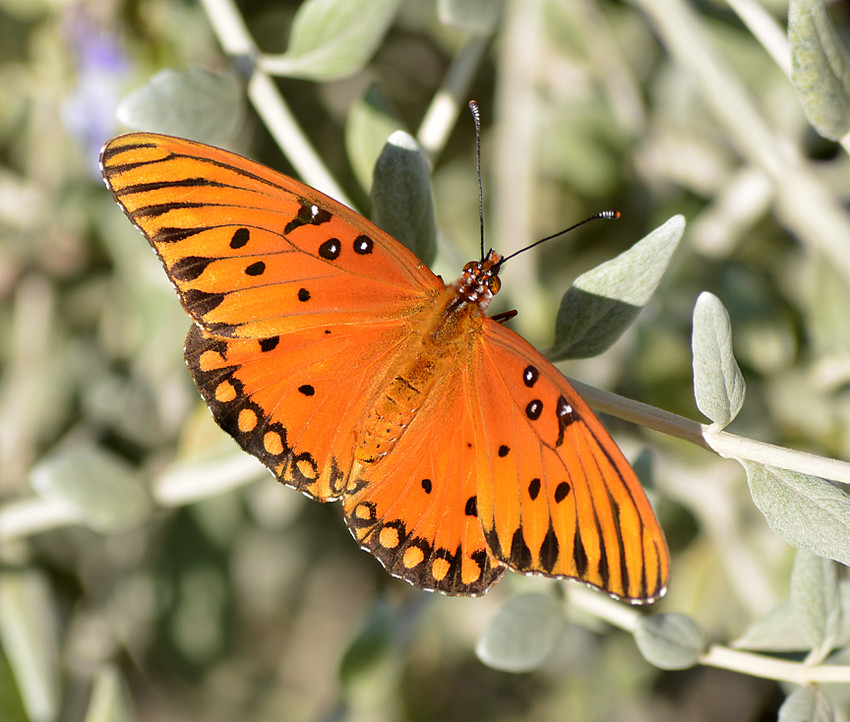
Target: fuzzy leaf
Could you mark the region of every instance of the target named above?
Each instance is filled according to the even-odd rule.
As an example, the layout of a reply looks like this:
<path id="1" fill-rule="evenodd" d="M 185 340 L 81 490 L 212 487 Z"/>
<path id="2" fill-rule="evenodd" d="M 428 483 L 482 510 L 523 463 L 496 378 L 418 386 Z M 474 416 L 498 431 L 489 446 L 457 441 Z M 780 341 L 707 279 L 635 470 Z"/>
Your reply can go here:
<path id="1" fill-rule="evenodd" d="M 694 310 L 692 344 L 695 399 L 699 410 L 721 429 L 736 417 L 743 405 L 746 392 L 745 382 L 734 356 L 729 316 L 720 300 L 712 294 L 705 292 L 698 297 Z"/>
<path id="2" fill-rule="evenodd" d="M 476 654 L 482 662 L 492 668 L 507 672 L 525 672 L 538 668 L 560 640 L 565 623 L 564 611 L 560 603 L 551 597 L 538 594 L 525 594 L 513 597 L 504 604 L 496 616 L 489 624 L 476 646 Z"/>
<path id="3" fill-rule="evenodd" d="M 397 12 L 399 0 L 307 0 L 300 5 L 293 21 L 287 52 L 283 55 L 266 58 L 264 67 L 274 74 L 320 81 L 339 79 L 355 74 L 363 68 L 376 50 Z"/>
<path id="4" fill-rule="evenodd" d="M 351 107 L 346 120 L 345 133 L 346 152 L 353 170 L 361 186 L 368 191 L 371 187 L 375 165 L 389 137 L 396 131 L 402 129 L 402 124 L 387 98 L 374 83 Z"/>
<path id="5" fill-rule="evenodd" d="M 185 137 L 216 145 L 225 144 L 234 137 L 242 121 L 244 96 L 241 81 L 235 73 L 215 73 L 199 68 L 191 68 L 184 71 L 164 70 L 153 77 L 149 82 L 126 97 L 115 111 L 119 121 L 129 128 Z"/>
<path id="6" fill-rule="evenodd" d="M 39 463 L 31 473 L 31 485 L 44 498 L 58 501 L 70 509 L 79 520 L 98 532 L 109 533 L 134 528 L 147 518 L 152 508 L 152 502 L 147 490 L 133 470 L 120 458 L 100 447 L 78 446 L 61 450 Z"/>
<path id="7" fill-rule="evenodd" d="M 91 696 L 84 722 L 133 722 L 136 718 L 133 712 L 129 693 L 119 670 L 111 664 L 100 665 L 94 676 Z"/>
<path id="8" fill-rule="evenodd" d="M 808 640 L 799 622 L 794 606 L 791 601 L 787 600 L 753 623 L 747 631 L 732 644 L 736 647 L 752 650 L 768 651 L 805 652 L 811 650 L 811 644 Z"/>
<path id="9" fill-rule="evenodd" d="M 842 614 L 842 604 L 838 583 L 838 570 L 834 561 L 820 557 L 804 550 L 799 550 L 796 557 L 791 579 L 791 599 L 797 617 L 815 655 L 806 660 L 813 664 L 820 663 L 834 648 L 841 630 Z"/>
<path id="10" fill-rule="evenodd" d="M 746 470 L 751 495 L 756 506 L 765 517 L 771 529 L 793 546 L 810 551 L 820 556 L 836 560 L 846 565 L 850 563 L 850 496 L 840 488 L 826 480 L 801 473 L 741 460 Z"/>
<path id="11" fill-rule="evenodd" d="M 570 358 L 583 358 L 598 355 L 612 345 L 632 322 L 657 288 L 679 243 L 685 227 L 684 217 L 676 215 L 622 254 L 578 277 L 562 299 L 557 316 L 554 343 L 547 355 L 554 361 Z"/>
<path id="12" fill-rule="evenodd" d="M 371 195 L 373 207 L 372 220 L 380 227 L 409 248 L 426 264 L 431 264 L 436 254 L 436 225 L 430 181 L 430 168 L 415 139 L 404 131 L 396 131 L 388 140 L 375 166 Z"/>
<path id="13" fill-rule="evenodd" d="M 788 30 L 792 64 L 792 82 L 803 106 L 806 115 L 813 127 L 824 137 L 837 141 L 850 130 L 850 56 L 831 23 L 822 0 L 791 0 L 789 7 Z"/>
<path id="14" fill-rule="evenodd" d="M 836 718 L 832 705 L 819 686 L 809 685 L 797 689 L 786 699 L 779 711 L 778 722 L 834 722 Z"/>
<path id="15" fill-rule="evenodd" d="M 652 664 L 660 669 L 679 670 L 690 668 L 696 664 L 705 647 L 703 635 L 696 623 L 686 615 L 678 613 L 666 613 L 647 616 L 639 618 L 635 634 L 635 640 L 642 655 Z"/>

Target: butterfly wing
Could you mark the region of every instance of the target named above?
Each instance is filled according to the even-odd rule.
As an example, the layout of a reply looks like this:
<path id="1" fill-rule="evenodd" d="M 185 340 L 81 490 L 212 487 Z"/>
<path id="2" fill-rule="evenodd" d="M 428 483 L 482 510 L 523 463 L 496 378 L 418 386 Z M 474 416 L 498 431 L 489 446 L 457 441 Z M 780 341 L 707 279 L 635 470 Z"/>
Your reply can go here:
<path id="1" fill-rule="evenodd" d="M 478 444 L 478 513 L 492 554 L 518 572 L 577 578 L 618 598 L 638 603 L 651 602 L 664 594 L 670 573 L 666 540 L 637 477 L 613 440 L 579 395 L 550 362 L 516 334 L 488 318 L 474 364 L 471 403 L 474 434 Z"/>
<path id="2" fill-rule="evenodd" d="M 343 499 L 344 514 L 351 533 L 362 547 L 374 555 L 390 573 L 420 588 L 446 594 L 475 596 L 483 593 L 502 576 L 505 566 L 492 555 L 485 540 L 477 510 L 475 464 L 475 432 L 467 404 L 469 397 L 469 366 L 460 357 L 450 370 L 432 387 L 407 429 L 387 456 L 362 470 L 360 482 Z"/>
<path id="3" fill-rule="evenodd" d="M 241 338 L 268 338 L 299 329 L 313 329 L 331 324 L 377 323 L 406 316 L 422 304 L 429 291 L 441 290 L 443 283 L 408 249 L 351 209 L 290 178 L 240 156 L 196 142 L 151 133 L 133 133 L 110 140 L 101 152 L 101 168 L 106 182 L 120 206 L 153 245 L 187 312 L 197 323 L 218 336 Z"/>
<path id="4" fill-rule="evenodd" d="M 187 337 L 185 356 L 196 383 L 218 423 L 247 451 L 255 455 L 284 482 L 319 500 L 337 499 L 348 482 L 353 457 L 354 433 L 374 399 L 375 389 L 390 371 L 417 316 L 444 286 L 410 251 L 354 211 L 292 179 L 240 156 L 195 142 L 155 134 L 134 133 L 110 140 L 101 153 L 101 166 L 106 183 L 121 206 L 154 247 L 185 308 L 196 323 Z"/>
<path id="5" fill-rule="evenodd" d="M 379 325 L 360 327 L 345 325 L 303 330 L 265 339 L 232 339 L 216 336 L 194 325 L 188 333 L 184 355 L 197 386 L 219 425 L 246 451 L 260 459 L 282 482 L 316 499 L 324 501 L 338 499 L 348 484 L 355 451 L 355 432 L 376 395 L 376 385 L 402 351 L 406 332 L 403 326 L 392 331 Z"/>

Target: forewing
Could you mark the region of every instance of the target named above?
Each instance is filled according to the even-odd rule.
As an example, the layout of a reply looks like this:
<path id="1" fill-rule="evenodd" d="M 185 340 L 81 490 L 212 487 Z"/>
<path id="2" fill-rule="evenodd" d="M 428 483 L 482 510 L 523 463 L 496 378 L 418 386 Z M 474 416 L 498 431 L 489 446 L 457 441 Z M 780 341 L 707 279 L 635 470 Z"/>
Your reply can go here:
<path id="1" fill-rule="evenodd" d="M 357 213 L 313 189 L 250 160 L 204 144 L 152 133 L 133 133 L 110 140 L 101 151 L 102 174 L 115 199 L 154 247 L 187 312 L 205 329 L 220 336 L 235 338 L 264 338 L 299 329 L 311 329 L 330 324 L 360 324 L 402 317 L 420 307 L 428 293 L 444 286 L 413 253 Z"/>
<path id="2" fill-rule="evenodd" d="M 670 571 L 666 540 L 637 477 L 616 444 L 579 395 L 553 365 L 516 334 L 488 318 L 475 357 L 470 408 L 474 411 L 474 433 L 477 440 L 478 510 L 486 538 L 494 555 L 516 571 L 577 579 L 632 603 L 647 603 L 664 595 Z"/>

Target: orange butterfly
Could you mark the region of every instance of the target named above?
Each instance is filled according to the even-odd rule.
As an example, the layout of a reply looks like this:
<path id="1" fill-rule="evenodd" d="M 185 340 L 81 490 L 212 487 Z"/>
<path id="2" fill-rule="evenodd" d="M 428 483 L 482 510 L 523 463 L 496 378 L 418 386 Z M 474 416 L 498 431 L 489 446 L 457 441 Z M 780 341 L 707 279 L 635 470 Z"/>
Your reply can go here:
<path id="1" fill-rule="evenodd" d="M 483 260 L 467 264 L 458 282 L 447 285 L 403 245 L 352 210 L 309 187 L 241 156 L 195 142 L 149 133 L 133 133 L 110 140 L 101 151 L 102 173 L 116 200 L 154 248 L 194 323 L 186 340 L 185 357 L 196 384 L 218 424 L 286 484 L 321 502 L 342 499 L 345 521 L 354 538 L 392 574 L 420 588 L 459 596 L 484 594 L 507 568 L 523 573 L 575 578 L 633 604 L 652 602 L 665 593 L 670 566 L 664 535 L 633 470 L 587 405 L 553 365 L 518 335 L 484 314 L 498 289 L 502 257 L 491 250 Z"/>

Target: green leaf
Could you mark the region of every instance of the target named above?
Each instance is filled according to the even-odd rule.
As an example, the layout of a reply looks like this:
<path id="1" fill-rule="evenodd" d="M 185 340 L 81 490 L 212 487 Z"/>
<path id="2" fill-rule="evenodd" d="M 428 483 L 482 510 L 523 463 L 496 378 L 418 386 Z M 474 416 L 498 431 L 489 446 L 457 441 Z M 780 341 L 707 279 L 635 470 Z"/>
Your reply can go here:
<path id="1" fill-rule="evenodd" d="M 615 342 L 649 300 L 659 284 L 679 243 L 685 227 L 684 217 L 676 215 L 621 255 L 578 277 L 562 299 L 557 316 L 554 344 L 547 354 L 554 361 L 570 358 L 584 358 L 600 354 Z"/>
<path id="2" fill-rule="evenodd" d="M 807 663 L 818 664 L 826 658 L 835 646 L 841 631 L 842 621 L 842 601 L 839 593 L 838 570 L 834 561 L 816 555 L 804 550 L 799 550 L 796 557 L 791 579 L 791 599 L 797 617 L 813 651 L 812 656 L 807 659 Z"/>
<path id="3" fill-rule="evenodd" d="M 488 626 L 476 645 L 476 654 L 482 662 L 492 668 L 507 672 L 525 672 L 538 668 L 560 640 L 565 623 L 565 616 L 561 603 L 551 597 L 539 594 L 526 594 L 513 597 L 506 602 Z"/>
<path id="4" fill-rule="evenodd" d="M 380 666 L 394 648 L 398 633 L 398 624 L 392 610 L 384 600 L 378 600 L 372 608 L 358 634 L 346 650 L 340 664 L 340 680 L 344 688 L 348 687 L 356 678 L 370 675 L 376 666 Z"/>
<path id="5" fill-rule="evenodd" d="M 743 460 L 739 460 L 746 470 L 751 495 L 755 504 L 764 516 L 772 530 L 793 546 L 810 551 L 820 556 L 836 560 L 846 565 L 850 563 L 850 496 L 840 488 L 826 480 L 796 472 Z"/>
<path id="6" fill-rule="evenodd" d="M 59 662 L 58 622 L 54 606 L 52 591 L 45 576 L 37 570 L 0 571 L 0 643 L 11 667 L 27 714 L 33 722 L 48 722 L 56 719 L 59 711 L 61 669 Z"/>
<path id="7" fill-rule="evenodd" d="M 696 664 L 705 647 L 703 635 L 696 623 L 686 615 L 678 613 L 668 613 L 640 617 L 635 632 L 635 640 L 642 655 L 652 664 L 660 669 L 679 670 L 690 668 Z"/>
<path id="8" fill-rule="evenodd" d="M 133 722 L 136 718 L 132 709 L 129 692 L 119 670 L 111 664 L 103 664 L 95 671 L 91 696 L 84 722 Z"/>
<path id="9" fill-rule="evenodd" d="M 241 124 L 244 110 L 244 95 L 241 81 L 236 73 L 217 73 L 198 68 L 191 68 L 184 71 L 164 70 L 153 77 L 148 83 L 124 98 L 116 112 L 119 121 L 129 128 L 185 137 L 216 145 L 225 144 L 233 138 Z"/>
<path id="10" fill-rule="evenodd" d="M 361 186 L 368 191 L 371 187 L 375 165 L 388 139 L 395 131 L 403 129 L 402 124 L 389 101 L 376 84 L 372 84 L 365 93 L 351 107 L 347 117 L 345 131 L 345 145 L 350 164 Z"/>
<path id="11" fill-rule="evenodd" d="M 804 633 L 792 602 L 787 600 L 753 623 L 747 631 L 733 643 L 733 646 L 751 650 L 797 652 L 808 652 L 811 648 L 811 644 Z"/>
<path id="12" fill-rule="evenodd" d="M 820 687 L 816 685 L 808 685 L 797 689 L 785 700 L 779 711 L 778 722 L 834 722 L 836 718 L 832 705 Z"/>
<path id="13" fill-rule="evenodd" d="M 133 470 L 122 459 L 99 447 L 77 446 L 61 450 L 43 460 L 31 471 L 31 485 L 43 498 L 58 501 L 71 510 L 79 520 L 98 532 L 109 533 L 127 530 L 137 526 L 148 517 L 152 509 L 152 502 L 149 493 Z"/>
<path id="14" fill-rule="evenodd" d="M 494 31 L 503 9 L 503 0 L 438 0 L 438 16 L 441 23 L 467 33 L 479 35 L 489 35 Z"/>
<path id="15" fill-rule="evenodd" d="M 403 131 L 396 131 L 388 140 L 375 166 L 371 195 L 373 207 L 372 220 L 385 231 L 408 247 L 426 264 L 431 264 L 436 254 L 436 223 L 430 181 L 430 169 L 424 155 L 413 137 Z"/>
<path id="16" fill-rule="evenodd" d="M 807 117 L 814 128 L 823 136 L 832 140 L 840 140 L 850 129 L 850 56 L 829 20 L 822 0 L 791 0 L 789 7 L 788 29 L 792 66 L 791 78 Z"/>
<path id="17" fill-rule="evenodd" d="M 694 310 L 692 344 L 695 399 L 699 410 L 721 429 L 736 417 L 743 405 L 746 389 L 742 374 L 734 357 L 729 316 L 721 301 L 712 294 L 705 292 L 698 297 Z"/>
<path id="18" fill-rule="evenodd" d="M 299 8 L 293 21 L 287 52 L 283 55 L 265 59 L 263 66 L 267 71 L 279 75 L 325 81 L 348 77 L 362 69 L 376 50 L 397 12 L 399 0 L 306 0 Z"/>

